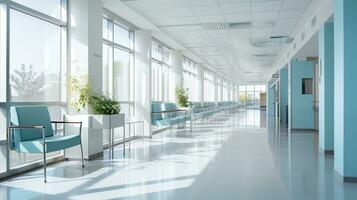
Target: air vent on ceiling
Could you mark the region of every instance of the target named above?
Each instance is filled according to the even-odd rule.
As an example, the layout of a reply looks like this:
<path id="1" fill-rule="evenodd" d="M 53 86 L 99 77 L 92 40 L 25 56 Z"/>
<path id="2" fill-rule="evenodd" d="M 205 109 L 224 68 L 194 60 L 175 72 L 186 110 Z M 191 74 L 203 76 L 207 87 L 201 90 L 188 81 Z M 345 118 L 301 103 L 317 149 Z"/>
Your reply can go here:
<path id="1" fill-rule="evenodd" d="M 272 78 L 279 78 L 279 74 L 276 73 L 272 75 Z"/>
<path id="2" fill-rule="evenodd" d="M 304 41 L 305 37 L 305 31 L 301 33 L 301 41 Z"/>
<path id="3" fill-rule="evenodd" d="M 317 21 L 317 17 L 315 15 L 311 21 L 311 28 L 315 28 L 313 27 L 315 26 Z"/>
<path id="4" fill-rule="evenodd" d="M 202 25 L 208 30 L 220 30 L 237 29 L 246 29 L 251 27 L 251 22 L 238 22 L 234 23 L 207 23 Z"/>
<path id="5" fill-rule="evenodd" d="M 290 44 L 294 39 L 287 36 L 272 36 L 268 39 L 252 40 L 251 43 L 252 46 L 255 47 L 261 48 L 270 47 L 280 47 L 284 45 L 285 44 Z"/>
<path id="6" fill-rule="evenodd" d="M 253 56 L 258 57 L 264 57 L 262 58 L 269 57 L 274 57 L 278 55 L 275 54 L 256 54 Z"/>

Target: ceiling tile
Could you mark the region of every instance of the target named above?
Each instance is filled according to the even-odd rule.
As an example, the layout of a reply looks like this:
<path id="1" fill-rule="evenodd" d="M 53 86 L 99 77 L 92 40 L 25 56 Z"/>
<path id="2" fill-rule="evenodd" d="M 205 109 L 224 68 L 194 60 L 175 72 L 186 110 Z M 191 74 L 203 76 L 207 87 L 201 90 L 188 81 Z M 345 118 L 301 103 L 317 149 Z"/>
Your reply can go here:
<path id="1" fill-rule="evenodd" d="M 195 6 L 200 6 L 211 5 L 215 5 L 217 4 L 217 0 L 188 0 L 186 1 L 188 5 Z M 181 0 L 183 1 L 185 0 Z"/>
<path id="2" fill-rule="evenodd" d="M 279 19 L 297 19 L 299 18 L 303 15 L 304 11 L 305 10 L 288 10 L 286 11 L 281 11 L 279 17 Z"/>
<path id="3" fill-rule="evenodd" d="M 224 18 L 226 22 L 230 23 L 237 22 L 244 22 L 251 21 L 251 14 L 249 13 L 245 13 L 241 14 L 224 14 Z"/>
<path id="4" fill-rule="evenodd" d="M 253 2 L 252 5 L 252 12 L 256 12 L 273 11 L 279 11 L 281 7 L 282 1 L 280 0 L 276 0 L 278 1 L 265 1 Z"/>
<path id="5" fill-rule="evenodd" d="M 223 23 L 224 21 L 224 17 L 223 19 L 222 15 L 206 15 L 204 16 L 200 16 L 198 17 L 201 23 Z"/>
<path id="6" fill-rule="evenodd" d="M 221 10 L 223 14 L 231 14 L 246 13 L 250 13 L 251 8 L 250 3 L 235 3 L 233 4 L 221 4 Z"/>
<path id="7" fill-rule="evenodd" d="M 162 19 L 156 23 L 160 26 L 165 25 L 182 25 L 197 24 L 199 23 L 198 19 L 195 17 L 181 17 L 179 18 L 166 18 Z"/>
<path id="8" fill-rule="evenodd" d="M 282 8 L 284 10 L 291 10 L 302 9 L 306 9 L 309 4 L 310 4 L 311 0 L 284 0 L 284 2 Z"/>
<path id="9" fill-rule="evenodd" d="M 203 6 L 195 7 L 197 6 L 193 7 L 192 8 L 192 9 L 196 15 L 200 16 L 203 15 L 216 15 L 221 14 L 220 9 L 218 5 L 218 4 L 214 5 Z"/>
<path id="10" fill-rule="evenodd" d="M 252 20 L 276 20 L 278 18 L 279 12 L 275 11 L 277 12 L 260 12 L 252 13 Z"/>
<path id="11" fill-rule="evenodd" d="M 187 7 L 185 7 L 181 8 L 167 9 L 163 10 L 164 15 L 169 18 L 174 17 L 194 17 L 194 15 L 191 10 Z"/>

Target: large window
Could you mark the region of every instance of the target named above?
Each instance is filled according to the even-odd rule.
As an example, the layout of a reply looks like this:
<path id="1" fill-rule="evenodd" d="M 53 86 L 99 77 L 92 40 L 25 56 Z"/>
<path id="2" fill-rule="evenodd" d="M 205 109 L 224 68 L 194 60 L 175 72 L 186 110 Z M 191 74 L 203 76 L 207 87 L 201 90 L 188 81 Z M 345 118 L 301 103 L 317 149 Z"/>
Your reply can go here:
<path id="1" fill-rule="evenodd" d="M 121 109 L 121 113 L 124 113 L 126 118 L 129 119 L 134 116 L 134 48 L 134 35 L 132 30 L 127 26 L 118 21 L 114 15 L 111 13 L 104 16 L 103 21 L 103 92 L 112 97 L 120 103 Z M 115 129 L 114 134 L 115 139 L 118 141 L 123 139 L 123 129 Z M 104 144 L 109 143 L 108 134 L 103 134 L 103 140 Z"/>
<path id="2" fill-rule="evenodd" d="M 15 10 L 11 9 L 10 14 L 10 58 L 9 62 L 10 68 L 10 79 L 11 89 L 10 91 L 11 101 L 18 102 L 41 102 L 45 101 L 49 102 L 60 101 L 61 91 L 61 27 L 39 19 Z"/>
<path id="3" fill-rule="evenodd" d="M 228 101 L 229 99 L 229 95 L 228 97 L 229 93 L 229 84 L 227 80 L 223 79 L 222 83 L 223 95 L 223 101 Z"/>
<path id="4" fill-rule="evenodd" d="M 160 42 L 153 41 L 152 44 L 152 75 L 151 79 L 152 83 L 151 82 L 152 100 L 155 101 L 168 101 L 169 99 L 169 48 L 161 44 L 158 43 Z"/>
<path id="5" fill-rule="evenodd" d="M 198 101 L 198 77 L 198 70 L 195 62 L 187 58 L 184 58 L 183 65 L 183 80 L 184 88 L 186 88 L 188 89 L 189 97 L 189 101 Z"/>
<path id="6" fill-rule="evenodd" d="M 114 19 L 106 18 L 106 16 L 103 20 L 103 91 L 111 96 L 115 99 L 120 102 L 122 112 L 125 113 L 127 118 L 130 118 L 133 114 L 133 103 L 134 83 L 133 85 L 134 77 L 134 64 L 133 45 L 134 47 L 133 38 L 133 33 L 130 29 Z"/>
<path id="7" fill-rule="evenodd" d="M 60 120 L 65 112 L 64 105 L 65 107 L 66 93 L 65 84 L 67 56 L 67 40 L 66 36 L 67 24 L 66 10 L 67 4 L 65 0 L 32 1 L 22 0 L 13 0 L 0 4 L 0 97 L 1 101 L 0 108 L 0 172 L 19 167 L 42 159 L 41 155 L 34 154 L 18 153 L 7 149 L 3 141 L 6 140 L 6 126 L 9 122 L 8 109 L 11 105 L 34 105 L 39 104 L 48 106 L 50 111 L 51 119 L 56 120 Z M 63 152 L 53 152 L 47 156 L 60 156 Z M 9 49 L 5 47 L 8 40 Z"/>
<path id="8" fill-rule="evenodd" d="M 205 69 L 204 74 L 204 101 L 213 102 L 215 101 L 215 74 L 211 71 L 207 69 Z"/>
<path id="9" fill-rule="evenodd" d="M 218 97 L 218 101 L 223 101 L 222 97 L 223 93 L 222 87 L 223 85 L 222 80 L 218 75 L 217 80 L 217 84 L 218 92 L 217 96 L 218 95 L 217 99 Z"/>
<path id="10" fill-rule="evenodd" d="M 251 108 L 255 109 L 260 108 L 260 97 L 261 93 L 266 93 L 266 85 L 243 85 L 239 86 L 239 103 L 242 107 L 247 108 Z"/>

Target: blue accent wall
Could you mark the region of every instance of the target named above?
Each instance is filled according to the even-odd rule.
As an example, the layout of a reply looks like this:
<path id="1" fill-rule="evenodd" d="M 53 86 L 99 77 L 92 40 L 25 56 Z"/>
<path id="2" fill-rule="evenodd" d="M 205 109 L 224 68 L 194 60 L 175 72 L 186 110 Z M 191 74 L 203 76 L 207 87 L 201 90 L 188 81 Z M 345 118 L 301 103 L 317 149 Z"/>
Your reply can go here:
<path id="1" fill-rule="evenodd" d="M 357 150 L 357 131 L 356 127 L 357 121 L 356 117 L 357 107 L 357 58 L 357 26 L 356 22 L 357 16 L 357 0 L 334 0 L 334 31 L 335 41 L 334 46 L 335 52 L 334 85 L 335 87 L 334 96 L 334 162 L 335 170 L 343 176 L 346 177 L 357 177 L 357 158 L 356 154 Z"/>
<path id="2" fill-rule="evenodd" d="M 287 116 L 288 112 L 287 108 L 288 104 L 288 69 L 286 68 L 282 68 L 280 71 L 280 117 L 281 123 L 287 123 L 288 121 Z"/>
<path id="3" fill-rule="evenodd" d="M 319 94 L 319 145 L 320 149 L 326 151 L 326 150 L 330 151 L 334 149 L 334 27 L 333 23 L 327 23 L 319 30 L 319 47 L 320 69 Z"/>
<path id="4" fill-rule="evenodd" d="M 302 78 L 313 78 L 314 74 L 314 67 L 315 63 L 311 61 L 291 61 L 290 71 L 291 79 L 291 86 L 290 84 L 291 90 L 291 106 L 291 115 L 290 113 L 291 119 L 291 123 L 290 127 L 293 129 L 314 129 L 313 106 L 313 94 L 302 94 Z"/>
<path id="5" fill-rule="evenodd" d="M 267 107 L 267 114 L 270 116 L 274 116 L 275 114 L 275 105 L 274 98 L 275 94 L 274 96 L 275 91 L 274 87 L 270 87 L 270 84 L 268 84 L 268 90 Z"/>

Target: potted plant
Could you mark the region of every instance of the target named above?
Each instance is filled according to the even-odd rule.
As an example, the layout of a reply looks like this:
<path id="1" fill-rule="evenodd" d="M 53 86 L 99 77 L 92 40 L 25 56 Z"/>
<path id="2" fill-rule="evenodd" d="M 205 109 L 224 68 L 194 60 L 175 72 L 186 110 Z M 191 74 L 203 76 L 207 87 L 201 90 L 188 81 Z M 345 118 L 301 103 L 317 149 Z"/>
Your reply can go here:
<path id="1" fill-rule="evenodd" d="M 124 121 L 125 117 L 124 114 L 120 114 L 120 106 L 118 102 L 111 98 L 107 95 L 103 95 L 94 93 L 90 96 L 88 103 L 94 115 L 93 116 L 94 120 L 92 122 L 92 128 L 99 129 L 112 129 L 112 128 L 121 126 L 125 123 Z"/>
<path id="2" fill-rule="evenodd" d="M 190 104 L 188 100 L 188 89 L 183 88 L 183 87 L 184 86 L 180 85 L 176 87 L 175 90 L 176 101 L 180 107 L 184 107 L 185 108 L 189 106 L 190 106 Z"/>
<path id="3" fill-rule="evenodd" d="M 91 149 L 83 152 L 86 159 L 91 159 L 103 155 L 103 129 L 111 129 L 125 125 L 125 115 L 120 112 L 120 107 L 119 103 L 107 95 L 103 95 L 93 91 L 90 85 L 88 76 L 70 76 L 68 78 L 67 87 L 70 93 L 70 103 L 75 109 L 76 113 L 74 114 L 65 115 L 66 120 L 73 121 L 83 121 L 83 128 L 82 135 L 84 135 L 82 141 L 85 149 Z M 66 157 L 70 158 L 74 158 L 78 156 L 78 152 L 66 152 Z M 110 135 L 109 138 L 113 137 L 113 131 L 109 131 Z M 87 110 L 87 112 L 80 112 L 83 110 Z M 70 127 L 66 129 L 70 129 Z"/>

